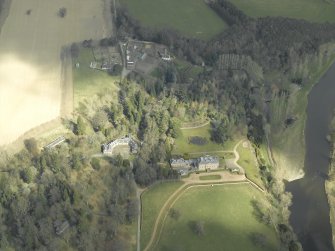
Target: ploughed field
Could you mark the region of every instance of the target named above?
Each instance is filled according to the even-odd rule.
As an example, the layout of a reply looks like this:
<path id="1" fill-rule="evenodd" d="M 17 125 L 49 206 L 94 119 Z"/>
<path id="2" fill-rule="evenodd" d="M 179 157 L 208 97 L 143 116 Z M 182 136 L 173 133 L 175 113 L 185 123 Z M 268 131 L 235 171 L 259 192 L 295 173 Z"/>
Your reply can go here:
<path id="1" fill-rule="evenodd" d="M 174 29 L 186 35 L 193 37 L 204 39 L 209 39 L 223 31 L 226 26 L 225 22 L 212 10 L 207 6 L 203 0 L 140 0 L 142 1 L 134 0 L 121 0 L 121 3 L 125 5 L 133 17 L 140 21 L 144 26 L 157 27 L 159 28 L 166 27 Z"/>
<path id="2" fill-rule="evenodd" d="M 85 39 L 98 39 L 108 35 L 111 31 L 106 27 L 106 6 L 103 0 L 92 1 L 88 0 L 59 0 L 55 1 L 35 0 L 12 0 L 7 19 L 2 27 L 0 37 L 0 145 L 10 143 L 28 130 L 59 116 L 61 103 L 61 47 L 70 44 L 75 41 L 81 41 Z M 58 12 L 61 7 L 66 8 L 66 15 L 62 18 L 58 16 Z"/>
<path id="3" fill-rule="evenodd" d="M 248 15 L 253 17 L 276 16 L 280 16 L 301 19 L 303 19 L 314 22 L 335 22 L 335 2 L 331 0 L 283 0 L 279 1 L 275 0 L 228 0 Z"/>

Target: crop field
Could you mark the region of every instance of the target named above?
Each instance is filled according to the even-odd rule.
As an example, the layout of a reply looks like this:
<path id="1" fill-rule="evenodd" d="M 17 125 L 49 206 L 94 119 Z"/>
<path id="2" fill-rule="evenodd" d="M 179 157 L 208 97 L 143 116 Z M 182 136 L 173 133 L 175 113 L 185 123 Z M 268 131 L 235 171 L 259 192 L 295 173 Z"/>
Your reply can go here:
<path id="1" fill-rule="evenodd" d="M 198 128 L 190 129 L 181 129 L 181 135 L 177 138 L 175 142 L 175 146 L 173 150 L 173 154 L 182 154 L 199 153 L 202 155 L 206 153 L 210 154 L 210 152 L 217 151 L 232 150 L 236 141 L 228 141 L 223 145 L 218 144 L 210 140 L 210 133 L 211 127 L 209 124 Z M 194 137 L 201 138 L 205 140 L 205 144 L 195 144 L 190 141 Z"/>
<path id="2" fill-rule="evenodd" d="M 142 1 L 134 0 L 120 0 L 128 9 L 131 15 L 138 20 L 144 25 L 154 27 L 168 27 L 177 30 L 186 35 L 193 37 L 204 39 L 209 39 L 223 31 L 227 25 L 224 22 L 219 16 L 207 6 L 203 0 L 141 0 Z"/>
<path id="3" fill-rule="evenodd" d="M 56 1 L 34 0 L 12 0 L 11 6 L 8 12 L 8 16 L 1 29 L 0 40 L 0 120 L 0 145 L 12 142 L 26 131 L 41 124 L 59 117 L 62 93 L 61 89 L 62 81 L 62 73 L 61 51 L 62 47 L 76 41 L 81 41 L 85 39 L 96 39 L 104 37 L 112 32 L 105 26 L 104 1 L 82 0 L 80 5 L 77 0 L 60 0 Z M 66 16 L 62 18 L 56 15 L 61 7 L 67 8 Z"/>
<path id="4" fill-rule="evenodd" d="M 278 241 L 274 228 L 259 222 L 254 214 L 254 209 L 252 205 L 252 200 L 262 200 L 262 195 L 258 190 L 254 189 L 248 184 L 240 184 L 236 185 L 230 185 L 199 187 L 194 187 L 188 190 L 181 196 L 172 208 L 179 213 L 178 219 L 169 216 L 165 222 L 160 239 L 155 249 L 160 251 L 177 250 L 193 251 L 202 250 L 212 251 L 223 250 L 227 251 L 242 250 L 254 251 L 259 250 L 278 250 Z M 253 238 L 255 235 L 262 236 L 262 246 L 258 242 L 258 246 Z M 201 225 L 200 230 L 195 225 Z"/>
<path id="5" fill-rule="evenodd" d="M 175 191 L 184 183 L 181 182 L 168 182 L 166 183 L 158 184 L 154 186 L 147 191 L 142 195 L 142 214 L 141 237 L 141 247 L 144 248 L 147 244 L 151 236 L 153 229 L 155 221 L 158 215 L 160 210 L 166 201 L 170 196 Z"/>
<path id="6" fill-rule="evenodd" d="M 253 17 L 276 16 L 281 16 L 300 19 L 303 19 L 314 22 L 335 22 L 335 2 L 330 0 L 283 0 L 279 1 L 273 0 L 228 0 L 231 2 L 237 7 L 243 11 L 248 15 Z"/>

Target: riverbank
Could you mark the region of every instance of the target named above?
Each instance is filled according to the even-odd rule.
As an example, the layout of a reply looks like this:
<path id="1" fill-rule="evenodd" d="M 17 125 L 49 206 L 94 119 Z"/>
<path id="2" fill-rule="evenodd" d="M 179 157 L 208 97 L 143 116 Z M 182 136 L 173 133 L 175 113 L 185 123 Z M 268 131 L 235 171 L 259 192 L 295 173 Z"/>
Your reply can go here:
<path id="1" fill-rule="evenodd" d="M 335 87 L 334 83 L 335 75 L 335 64 L 333 64 L 308 94 L 308 101 L 305 126 L 304 130 L 305 144 L 305 156 L 304 169 L 305 175 L 303 179 L 292 182 L 286 184 L 286 191 L 291 192 L 293 197 L 292 201 L 290 221 L 305 251 L 325 250 L 333 250 L 332 239 L 332 231 L 329 218 L 329 214 L 330 210 L 325 188 L 325 182 L 328 176 L 329 168 L 329 155 L 331 151 L 331 147 L 325 137 L 331 132 L 329 127 L 335 106 Z"/>
<path id="2" fill-rule="evenodd" d="M 330 129 L 331 127 L 330 141 L 331 146 L 332 144 L 332 149 L 330 155 L 330 161 L 328 178 L 325 183 L 325 188 L 329 205 L 330 209 L 329 215 L 330 217 L 330 221 L 332 229 L 332 239 L 334 249 L 335 247 L 335 117 L 334 117 L 331 124 Z"/>
<path id="3" fill-rule="evenodd" d="M 326 44 L 320 48 L 319 55 L 311 56 L 305 59 L 301 67 L 307 68 L 305 71 L 310 72 L 307 83 L 301 87 L 294 84 L 290 85 L 290 95 L 274 95 L 273 100 L 270 106 L 271 112 L 271 130 L 270 137 L 273 156 L 282 178 L 290 182 L 304 177 L 305 145 L 305 125 L 307 116 L 306 112 L 308 95 L 313 87 L 327 71 L 335 61 L 335 44 Z M 284 121 L 290 117 L 294 117 L 295 119 L 294 123 L 288 126 L 285 126 Z"/>

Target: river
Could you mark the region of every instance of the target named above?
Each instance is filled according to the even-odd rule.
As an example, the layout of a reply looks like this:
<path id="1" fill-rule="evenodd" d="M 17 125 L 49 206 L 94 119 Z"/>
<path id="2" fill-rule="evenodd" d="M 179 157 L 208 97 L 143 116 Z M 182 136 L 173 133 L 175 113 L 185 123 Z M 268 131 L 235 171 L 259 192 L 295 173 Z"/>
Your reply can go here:
<path id="1" fill-rule="evenodd" d="M 306 176 L 302 179 L 287 183 L 286 188 L 293 196 L 290 221 L 305 251 L 324 251 L 333 250 L 332 245 L 332 234 L 329 216 L 329 207 L 325 191 L 325 179 L 328 173 L 329 163 L 330 144 L 327 142 L 326 137 L 329 132 L 329 127 L 335 105 L 335 63 L 312 89 L 308 97 L 307 118 L 305 128 L 306 151 L 304 172 Z"/>

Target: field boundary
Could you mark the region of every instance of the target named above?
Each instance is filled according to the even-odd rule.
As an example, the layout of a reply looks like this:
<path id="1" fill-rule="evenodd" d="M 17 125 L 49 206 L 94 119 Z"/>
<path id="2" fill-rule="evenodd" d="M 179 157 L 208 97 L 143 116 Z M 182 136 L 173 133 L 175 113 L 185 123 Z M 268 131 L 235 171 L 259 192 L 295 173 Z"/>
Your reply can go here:
<path id="1" fill-rule="evenodd" d="M 0 0 L 1 1 L 3 2 L 1 3 L 0 4 L 0 32 L 1 34 L 2 27 L 4 24 L 8 16 L 11 5 L 11 0 Z"/>

